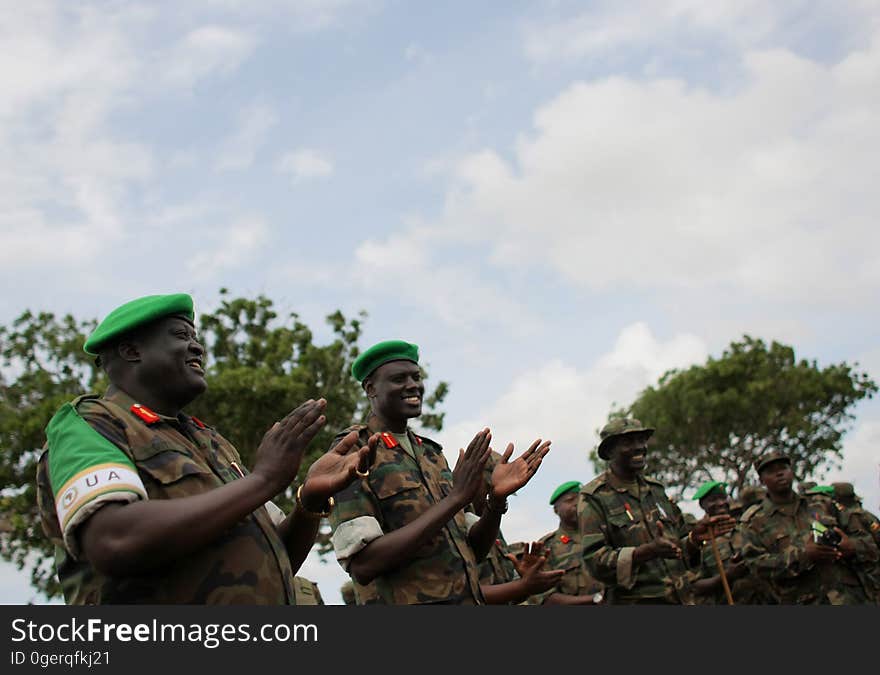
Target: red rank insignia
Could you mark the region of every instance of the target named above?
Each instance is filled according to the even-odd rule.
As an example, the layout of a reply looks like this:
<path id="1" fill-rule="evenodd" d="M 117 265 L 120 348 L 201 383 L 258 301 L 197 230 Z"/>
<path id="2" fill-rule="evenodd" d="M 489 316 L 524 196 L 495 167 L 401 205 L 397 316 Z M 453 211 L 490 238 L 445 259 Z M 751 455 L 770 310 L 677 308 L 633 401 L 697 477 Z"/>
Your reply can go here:
<path id="1" fill-rule="evenodd" d="M 397 440 L 391 433 L 387 432 L 382 432 L 380 435 L 381 438 L 386 447 L 390 449 L 396 447 L 398 444 Z"/>
<path id="2" fill-rule="evenodd" d="M 630 505 L 626 502 L 624 502 L 624 507 L 627 515 L 630 521 L 633 521 L 634 519 Z"/>
<path id="3" fill-rule="evenodd" d="M 145 406 L 136 403 L 131 406 L 130 411 L 144 421 L 148 425 L 158 422 L 161 417 Z"/>
<path id="4" fill-rule="evenodd" d="M 421 446 L 422 444 L 422 439 L 418 436 L 414 434 L 413 433 L 414 438 L 415 438 L 418 445 Z"/>
<path id="5" fill-rule="evenodd" d="M 571 539 L 568 535 L 564 534 L 560 536 L 560 540 L 563 544 L 567 544 L 570 543 Z"/>
<path id="6" fill-rule="evenodd" d="M 205 429 L 207 425 L 206 425 L 200 420 L 194 416 L 190 416 L 192 421 L 197 427 L 201 429 Z"/>

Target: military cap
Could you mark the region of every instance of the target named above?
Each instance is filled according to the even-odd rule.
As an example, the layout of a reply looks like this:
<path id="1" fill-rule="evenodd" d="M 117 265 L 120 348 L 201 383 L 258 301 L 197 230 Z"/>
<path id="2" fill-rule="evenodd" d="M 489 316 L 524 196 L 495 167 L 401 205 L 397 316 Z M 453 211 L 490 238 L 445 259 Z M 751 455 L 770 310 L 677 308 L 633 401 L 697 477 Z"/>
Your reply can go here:
<path id="1" fill-rule="evenodd" d="M 790 465 L 792 460 L 786 455 L 777 451 L 771 451 L 755 460 L 754 465 L 755 470 L 760 474 L 762 468 L 773 461 L 783 460 Z"/>
<path id="2" fill-rule="evenodd" d="M 351 371 L 355 379 L 362 382 L 380 366 L 391 361 L 400 360 L 407 360 L 418 363 L 418 346 L 401 340 L 389 340 L 375 344 L 363 352 L 352 364 Z"/>
<path id="3" fill-rule="evenodd" d="M 616 418 L 605 425 L 600 432 L 600 442 L 597 450 L 599 457 L 605 460 L 609 459 L 607 452 L 610 439 L 624 435 L 637 433 L 646 434 L 648 438 L 654 433 L 655 429 L 648 427 L 644 427 L 640 421 L 634 418 Z"/>
<path id="4" fill-rule="evenodd" d="M 836 482 L 832 484 L 834 497 L 839 500 L 850 500 L 855 498 L 854 487 L 852 483 L 846 482 Z"/>
<path id="5" fill-rule="evenodd" d="M 552 505 L 563 495 L 573 490 L 579 490 L 581 486 L 581 483 L 577 481 L 568 481 L 556 487 L 550 498 L 549 504 Z"/>
<path id="6" fill-rule="evenodd" d="M 700 486 L 694 496 L 694 499 L 698 501 L 704 497 L 717 490 L 725 494 L 726 494 L 727 483 L 716 481 L 707 481 Z"/>
<path id="7" fill-rule="evenodd" d="M 182 315 L 192 322 L 194 318 L 193 300 L 189 294 L 172 294 L 168 295 L 154 295 L 142 297 L 124 304 L 110 312 L 98 326 L 84 344 L 84 352 L 96 356 L 101 347 L 135 329 L 165 316 Z"/>
<path id="8" fill-rule="evenodd" d="M 833 497 L 835 492 L 834 487 L 830 485 L 817 485 L 811 488 L 807 492 L 807 494 L 822 494 Z"/>

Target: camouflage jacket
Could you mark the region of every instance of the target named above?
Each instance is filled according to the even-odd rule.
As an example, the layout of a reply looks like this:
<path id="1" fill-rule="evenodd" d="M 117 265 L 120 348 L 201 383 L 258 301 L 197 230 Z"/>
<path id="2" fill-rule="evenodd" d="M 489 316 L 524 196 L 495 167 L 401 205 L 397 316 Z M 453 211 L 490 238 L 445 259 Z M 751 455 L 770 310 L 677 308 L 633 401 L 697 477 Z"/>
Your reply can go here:
<path id="1" fill-rule="evenodd" d="M 368 477 L 354 482 L 335 496 L 336 504 L 329 518 L 333 532 L 334 548 L 340 558 L 338 542 L 363 524 L 374 533 L 373 538 L 403 527 L 450 493 L 452 485 L 452 475 L 439 444 L 408 431 L 408 435 L 417 459 L 410 456 L 390 433 L 383 433 Z M 375 579 L 366 588 L 353 579 L 359 604 L 421 604 L 425 603 L 468 604 L 482 604 L 483 600 L 479 585 L 479 566 L 467 539 L 468 521 L 462 509 L 443 528 L 410 559 L 392 571 Z M 353 430 L 358 431 L 360 443 L 365 444 L 372 434 L 382 430 L 356 424 L 336 436 L 331 447 Z"/>
<path id="2" fill-rule="evenodd" d="M 492 585 L 510 582 L 518 578 L 513 562 L 507 557 L 508 547 L 502 533 L 499 530 L 498 537 L 484 560 L 479 564 L 480 585 Z"/>
<path id="3" fill-rule="evenodd" d="M 557 530 L 542 537 L 540 541 L 544 546 L 544 550 L 547 560 L 544 569 L 549 570 L 565 570 L 565 573 L 554 588 L 536 597 L 536 601 L 542 603 L 551 595 L 557 592 L 569 595 L 591 595 L 604 590 L 604 586 L 590 575 L 583 554 L 582 538 L 576 532 L 560 526 Z"/>
<path id="4" fill-rule="evenodd" d="M 829 498 L 819 495 L 803 496 L 795 494 L 791 502 L 776 505 L 768 497 L 744 513 L 742 529 L 744 539 L 743 556 L 751 574 L 769 581 L 783 604 L 863 604 L 867 598 L 856 569 L 859 565 L 877 561 L 880 554 L 869 533 L 840 522 L 837 512 Z M 805 559 L 805 546 L 811 533 L 811 524 L 815 519 L 827 527 L 842 527 L 857 549 L 853 560 L 822 564 L 815 564 Z"/>
<path id="5" fill-rule="evenodd" d="M 609 470 L 605 472 L 581 488 L 578 507 L 578 518 L 584 558 L 589 572 L 597 581 L 606 584 L 608 601 L 614 604 L 652 603 L 693 604 L 693 598 L 688 581 L 686 564 L 678 559 L 653 559 L 637 565 L 632 562 L 635 547 L 652 541 L 657 533 L 656 522 L 662 522 L 665 537 L 681 539 L 682 550 L 686 550 L 684 539 L 688 534 L 680 509 L 669 500 L 661 483 L 651 478 L 641 476 L 635 485 L 627 486 Z"/>
<path id="6" fill-rule="evenodd" d="M 839 520 L 844 526 L 844 531 L 867 531 L 871 536 L 880 550 L 880 519 L 857 503 L 849 506 L 835 500 L 834 505 L 839 513 Z M 854 564 L 854 569 L 859 578 L 871 601 L 880 604 L 880 561 L 872 561 L 867 558 Z"/>
<path id="7" fill-rule="evenodd" d="M 729 582 L 734 603 L 738 605 L 771 604 L 779 604 L 767 582 L 751 575 L 746 576 Z M 728 566 L 733 558 L 741 559 L 744 540 L 742 532 L 737 529 L 727 534 L 716 537 L 716 544 L 723 567 Z M 719 572 L 711 542 L 707 541 L 702 547 L 700 564 L 693 576 L 693 580 L 706 579 L 717 576 Z M 697 604 L 728 604 L 723 588 L 720 586 L 714 593 L 695 596 Z"/>
<path id="8" fill-rule="evenodd" d="M 126 577 L 107 577 L 96 571 L 86 559 L 77 559 L 65 546 L 56 511 L 54 493 L 48 469 L 48 458 L 53 448 L 48 446 L 40 459 L 37 471 L 38 506 L 44 531 L 56 547 L 56 566 L 65 601 L 69 604 L 294 604 L 293 573 L 286 549 L 266 508 L 262 507 L 227 530 L 223 535 L 200 550 L 178 559 L 148 574 Z M 202 494 L 242 477 L 246 471 L 235 448 L 214 430 L 198 420 L 181 414 L 176 419 L 157 415 L 151 423 L 132 412 L 135 401 L 124 392 L 118 390 L 103 397 L 82 395 L 72 403 L 80 417 L 132 460 L 150 499 L 173 499 Z"/>
<path id="9" fill-rule="evenodd" d="M 316 583 L 300 576 L 294 576 L 294 583 L 295 604 L 298 606 L 305 605 L 323 605 L 325 604 Z"/>

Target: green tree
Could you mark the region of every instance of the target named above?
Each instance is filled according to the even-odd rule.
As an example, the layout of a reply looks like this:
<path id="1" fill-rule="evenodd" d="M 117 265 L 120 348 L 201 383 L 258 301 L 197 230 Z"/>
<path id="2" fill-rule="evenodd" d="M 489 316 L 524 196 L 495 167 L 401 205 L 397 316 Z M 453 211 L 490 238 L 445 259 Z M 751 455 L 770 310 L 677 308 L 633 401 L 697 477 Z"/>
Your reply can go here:
<path id="1" fill-rule="evenodd" d="M 798 360 L 792 347 L 773 341 L 769 346 L 761 340 L 746 336 L 730 345 L 720 358 L 709 358 L 705 364 L 665 373 L 656 385 L 643 390 L 630 407 L 613 411 L 608 419 L 626 413 L 656 428 L 650 458 L 650 473 L 667 484 L 677 496 L 709 479 L 726 481 L 737 493 L 743 486 L 758 481 L 752 466 L 755 459 L 772 449 L 784 450 L 791 458 L 797 479 L 821 478 L 830 467 L 838 466 L 842 457 L 842 439 L 854 420 L 852 409 L 859 400 L 872 397 L 878 387 L 867 374 L 844 362 L 820 368 L 815 361 Z"/>
<path id="2" fill-rule="evenodd" d="M 207 392 L 190 406 L 187 411 L 213 426 L 236 445 L 246 466 L 252 466 L 253 454 L 266 430 L 302 401 L 323 396 L 327 401 L 327 424 L 310 447 L 299 472 L 298 481 L 339 430 L 363 420 L 368 412 L 366 397 L 350 373 L 351 362 L 359 355 L 358 343 L 365 314 L 349 320 L 338 310 L 326 318 L 333 335 L 328 344 L 315 344 L 313 332 L 293 313 L 281 319 L 275 311 L 271 300 L 261 295 L 254 299 L 230 297 L 222 288 L 219 308 L 198 318 L 200 337 L 206 349 Z M 107 386 L 106 376 L 82 350 L 82 344 L 97 322 L 79 321 L 69 315 L 58 320 L 53 314 L 25 312 L 8 327 L 0 327 L 0 448 L 0 556 L 30 571 L 34 588 L 53 598 L 59 591 L 52 564 L 53 552 L 41 530 L 35 496 L 35 466 L 45 439 L 44 428 L 59 406 L 83 392 L 102 392 Z M 425 412 L 419 421 L 423 428 L 441 430 L 444 413 L 437 411 L 448 391 L 447 383 L 441 381 L 425 398 Z M 291 509 L 295 485 L 275 500 L 284 510 Z M 319 551 L 328 551 L 327 530 L 319 536 Z"/>

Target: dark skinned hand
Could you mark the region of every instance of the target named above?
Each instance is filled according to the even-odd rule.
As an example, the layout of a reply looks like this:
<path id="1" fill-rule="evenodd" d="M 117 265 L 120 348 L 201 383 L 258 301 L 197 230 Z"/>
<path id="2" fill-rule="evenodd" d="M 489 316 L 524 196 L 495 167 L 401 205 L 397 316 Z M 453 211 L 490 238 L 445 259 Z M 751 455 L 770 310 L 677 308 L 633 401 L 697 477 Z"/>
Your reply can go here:
<path id="1" fill-rule="evenodd" d="M 482 475 L 487 461 L 491 453 L 489 446 L 491 439 L 491 431 L 487 428 L 476 434 L 468 446 L 467 450 L 460 449 L 458 460 L 453 471 L 453 485 L 451 493 L 455 495 L 464 504 L 470 503 L 474 498 L 482 483 Z"/>
<path id="2" fill-rule="evenodd" d="M 678 542 L 665 536 L 664 528 L 661 521 L 656 521 L 657 535 L 651 543 L 651 545 L 655 557 L 660 558 L 682 558 L 682 551 Z"/>
<path id="3" fill-rule="evenodd" d="M 512 462 L 509 461 L 514 449 L 512 442 L 508 445 L 501 459 L 492 472 L 492 497 L 499 499 L 504 499 L 508 496 L 528 483 L 539 467 L 544 456 L 549 452 L 551 441 L 542 441 L 538 438 L 522 455 Z"/>
<path id="4" fill-rule="evenodd" d="M 838 549 L 815 542 L 811 533 L 807 538 L 804 553 L 807 560 L 814 563 L 823 564 L 831 563 L 841 558 L 841 554 Z"/>
<path id="5" fill-rule="evenodd" d="M 357 476 L 357 472 L 366 473 L 372 465 L 375 457 L 379 434 L 375 434 L 369 438 L 367 445 L 358 448 L 358 431 L 352 431 L 347 435 L 332 449 L 316 460 L 310 467 L 303 485 L 301 497 L 305 507 L 313 512 L 321 511 L 329 498 L 350 484 Z"/>
<path id="6" fill-rule="evenodd" d="M 736 528 L 737 520 L 728 514 L 722 514 L 714 516 L 701 518 L 695 525 L 692 531 L 694 538 L 701 542 L 710 540 L 710 528 L 715 537 L 726 534 Z"/>
<path id="7" fill-rule="evenodd" d="M 541 593 L 554 587 L 565 573 L 565 570 L 543 570 L 546 560 L 546 556 L 543 551 L 543 544 L 534 541 L 530 546 L 527 546 L 521 561 L 511 554 L 507 554 L 508 558 L 512 560 L 517 571 L 530 595 Z"/>
<path id="8" fill-rule="evenodd" d="M 316 401 L 310 399 L 299 406 L 279 422 L 275 423 L 266 433 L 257 449 L 252 473 L 263 477 L 272 486 L 275 493 L 281 492 L 290 484 L 298 472 L 305 450 L 326 422 L 326 418 L 323 413 L 327 403 L 323 398 Z"/>
<path id="9" fill-rule="evenodd" d="M 833 528 L 841 535 L 841 540 L 837 548 L 842 558 L 850 558 L 856 554 L 856 549 L 855 545 L 847 534 L 843 530 L 838 527 Z"/>

